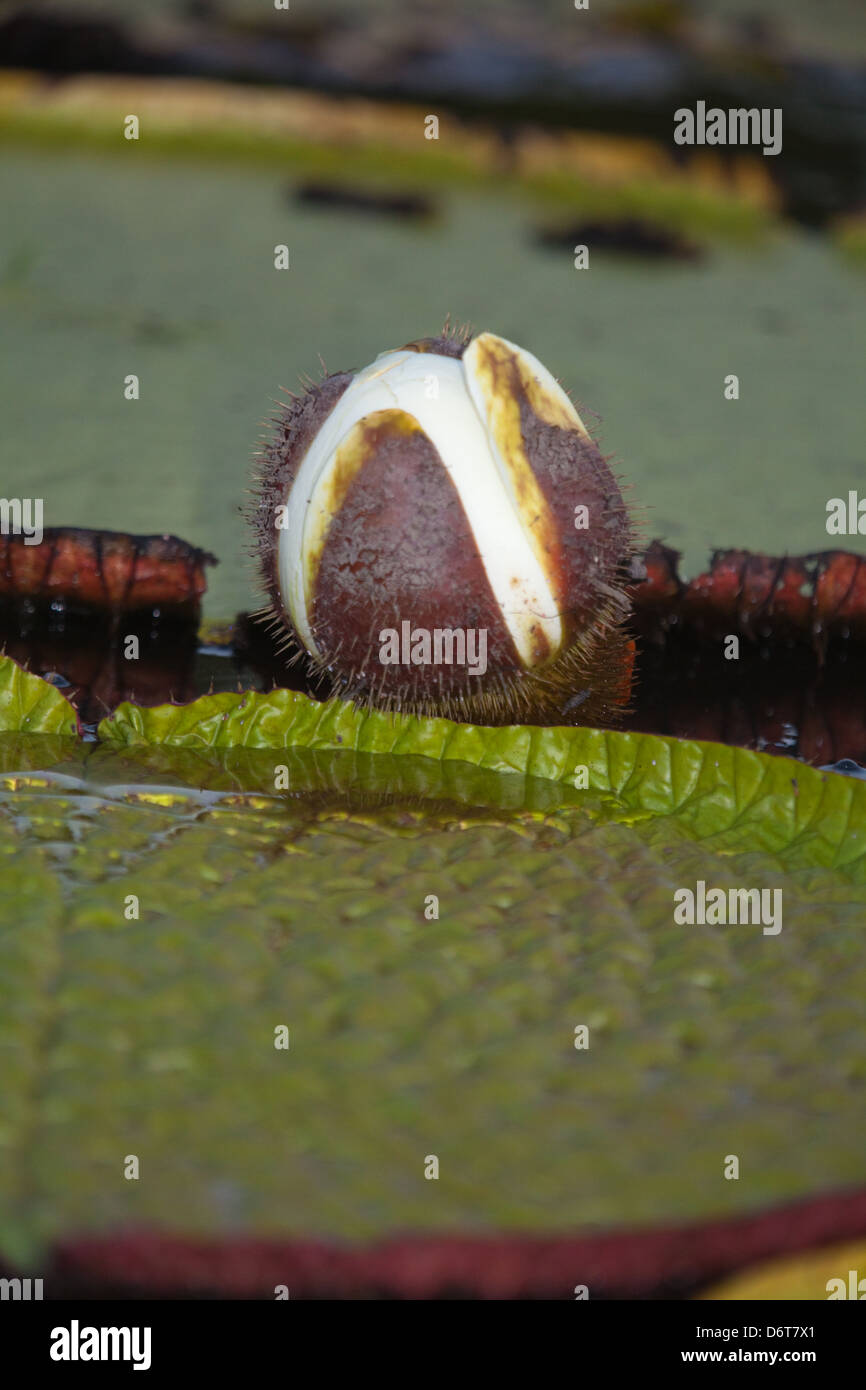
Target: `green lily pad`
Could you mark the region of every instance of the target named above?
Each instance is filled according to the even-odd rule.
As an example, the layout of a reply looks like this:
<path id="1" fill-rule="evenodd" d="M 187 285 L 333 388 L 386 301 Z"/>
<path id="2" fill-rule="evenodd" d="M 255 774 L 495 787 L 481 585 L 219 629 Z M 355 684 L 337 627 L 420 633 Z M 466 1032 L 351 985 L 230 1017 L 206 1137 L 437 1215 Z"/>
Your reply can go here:
<path id="1" fill-rule="evenodd" d="M 0 1066 L 0 1254 L 35 1267 L 46 1244 L 64 1235 L 141 1227 L 172 1232 L 372 1240 L 397 1232 L 568 1232 L 730 1215 L 862 1180 L 859 1143 L 866 1115 L 866 1059 L 863 1048 L 866 785 L 781 759 L 721 746 L 581 729 L 488 729 L 360 712 L 281 691 L 265 696 L 214 695 L 182 708 L 120 709 L 99 727 L 99 745 L 16 733 L 0 738 Z M 702 880 L 715 887 L 782 889 L 783 929 L 771 936 L 760 925 L 684 926 L 674 922 L 674 892 Z M 730 1154 L 739 1157 L 739 1179 L 724 1177 Z M 289 1029 L 289 1048 L 274 1047 L 278 1028 Z M 583 1024 L 589 1046 L 574 1047 Z M 139 1177 L 123 1176 L 136 1156 Z"/>
<path id="2" fill-rule="evenodd" d="M 438 763 L 443 770 L 457 764 L 472 766 L 487 774 L 506 774 L 556 784 L 555 800 L 631 823 L 673 817 L 702 841 L 711 836 L 718 849 L 754 848 L 780 857 L 785 863 L 833 866 L 862 881 L 866 871 L 866 786 L 784 759 L 734 747 L 648 735 L 579 728 L 488 727 L 359 710 L 344 701 L 315 702 L 297 691 L 277 690 L 270 693 L 218 693 L 182 706 L 143 708 L 124 703 L 98 726 L 101 739 L 128 746 L 155 744 L 191 750 L 261 750 L 306 749 L 368 756 L 370 769 L 385 755 L 393 761 L 381 785 L 404 785 L 397 769 L 408 755 Z M 424 763 L 422 782 L 439 794 L 452 785 L 444 774 L 441 783 Z M 264 789 L 273 789 L 276 769 L 286 761 L 276 757 L 266 767 Z M 359 762 L 348 759 L 343 787 L 355 786 Z M 496 777 L 488 776 L 484 784 L 495 797 Z"/>
<path id="3" fill-rule="evenodd" d="M 56 688 L 39 677 L 25 671 L 10 658 L 0 655 L 0 731 L 18 731 L 36 734 L 64 734 L 74 737 L 78 732 L 78 723 L 70 704 Z"/>

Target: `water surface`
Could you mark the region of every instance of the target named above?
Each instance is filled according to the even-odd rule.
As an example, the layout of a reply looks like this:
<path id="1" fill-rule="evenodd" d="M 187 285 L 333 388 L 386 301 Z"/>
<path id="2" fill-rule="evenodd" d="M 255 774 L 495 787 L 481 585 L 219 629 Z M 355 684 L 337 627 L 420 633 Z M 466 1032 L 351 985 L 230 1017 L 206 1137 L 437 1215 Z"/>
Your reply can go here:
<path id="1" fill-rule="evenodd" d="M 257 602 L 242 519 L 252 451 L 282 387 L 296 390 L 301 373 L 319 374 L 319 353 L 330 370 L 363 365 L 379 352 L 439 328 L 446 315 L 497 331 L 533 350 L 600 421 L 603 448 L 612 454 L 646 512 L 646 529 L 685 551 L 685 570 L 694 573 L 714 545 L 801 552 L 827 548 L 826 502 L 863 481 L 862 363 L 866 358 L 865 279 L 819 237 L 789 231 L 761 252 L 717 246 L 703 265 L 655 265 L 595 254 L 588 271 L 575 271 L 570 253 L 538 249 L 531 238 L 538 211 L 508 198 L 463 192 L 443 196 L 436 222 L 422 226 L 300 207 L 287 196 L 293 173 L 149 161 L 133 146 L 117 157 L 4 150 L 0 156 L 0 195 L 5 211 L 0 257 L 0 304 L 7 347 L 0 370 L 0 412 L 4 435 L 3 494 L 44 497 L 46 525 L 82 525 L 143 532 L 172 531 L 220 556 L 206 605 L 210 615 L 225 616 Z M 722 383 L 729 372 L 740 377 L 740 400 L 725 401 Z M 291 270 L 274 271 L 273 247 L 290 246 Z M 141 400 L 124 400 L 124 377 L 139 375 Z M 866 537 L 840 543 L 863 551 Z"/>

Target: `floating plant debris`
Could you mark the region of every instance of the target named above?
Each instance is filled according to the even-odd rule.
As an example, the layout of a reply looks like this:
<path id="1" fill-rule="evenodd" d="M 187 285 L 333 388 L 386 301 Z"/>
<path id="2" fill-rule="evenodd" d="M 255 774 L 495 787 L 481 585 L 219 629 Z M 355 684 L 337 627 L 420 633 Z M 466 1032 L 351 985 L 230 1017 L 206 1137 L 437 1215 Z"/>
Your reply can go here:
<path id="1" fill-rule="evenodd" d="M 213 556 L 172 535 L 131 536 L 124 533 L 75 528 L 46 528 L 40 544 L 27 544 L 24 535 L 0 536 L 0 645 L 8 655 L 68 695 L 84 723 L 95 722 L 125 698 L 153 704 L 171 700 L 187 702 L 198 693 L 195 678 L 196 637 L 201 597 L 206 589 L 205 567 L 216 562 Z"/>
<path id="2" fill-rule="evenodd" d="M 703 250 L 697 243 L 665 226 L 635 217 L 603 219 L 539 228 L 535 238 L 537 244 L 554 249 L 571 249 L 584 244 L 591 251 L 599 251 L 664 260 L 698 261 L 702 258 Z"/>
<path id="3" fill-rule="evenodd" d="M 30 544 L 24 535 L 0 535 L 0 600 L 62 599 L 69 606 L 81 606 L 112 611 L 170 609 L 175 613 L 197 618 L 201 597 L 206 589 L 205 567 L 217 563 L 215 557 L 172 535 L 135 536 L 120 532 L 73 528 L 45 528 L 40 544 Z"/>
<path id="4" fill-rule="evenodd" d="M 776 641 L 789 637 L 810 640 L 819 651 L 832 636 L 866 638 L 866 557 L 837 549 L 796 557 L 772 557 L 737 549 L 715 550 L 708 571 L 685 584 L 678 576 L 679 553 L 654 540 L 644 555 L 648 578 L 633 591 L 639 628 L 670 628 L 674 623 L 702 636 L 722 636 L 732 631 L 754 638 L 771 637 Z"/>
<path id="5" fill-rule="evenodd" d="M 292 188 L 291 195 L 296 202 L 314 207 L 341 212 L 351 212 L 408 219 L 425 219 L 431 217 L 434 211 L 433 201 L 426 195 L 410 193 L 390 193 L 369 188 L 356 187 L 311 180 Z"/>

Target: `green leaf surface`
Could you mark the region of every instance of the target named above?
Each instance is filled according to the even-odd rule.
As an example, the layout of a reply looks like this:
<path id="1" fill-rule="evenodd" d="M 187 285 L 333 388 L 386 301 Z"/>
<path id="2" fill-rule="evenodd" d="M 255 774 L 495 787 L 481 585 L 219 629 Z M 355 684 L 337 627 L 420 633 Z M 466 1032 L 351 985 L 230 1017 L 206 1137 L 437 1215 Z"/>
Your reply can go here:
<path id="1" fill-rule="evenodd" d="M 297 691 L 277 690 L 266 694 L 225 692 L 201 698 L 188 705 L 148 708 L 124 704 L 98 726 L 101 739 L 125 745 L 156 744 L 192 750 L 216 749 L 281 750 L 289 748 L 389 756 L 395 763 L 409 756 L 433 760 L 445 768 L 460 762 L 490 774 L 506 774 L 556 783 L 560 799 L 583 805 L 600 799 L 599 813 L 618 819 L 673 817 L 702 840 L 710 835 L 721 850 L 748 846 L 780 856 L 786 863 L 834 866 L 861 882 L 866 872 L 866 786 L 789 760 L 734 747 L 663 737 L 580 728 L 488 727 L 359 710 L 345 701 L 315 702 Z M 586 790 L 571 796 L 585 772 Z M 344 785 L 351 788 L 351 761 Z"/>
<path id="2" fill-rule="evenodd" d="M 26 672 L 10 658 L 0 655 L 0 732 L 28 732 L 36 734 L 63 734 L 75 737 L 78 731 L 77 719 L 71 705 L 56 688 L 39 677 Z"/>
<path id="3" fill-rule="evenodd" d="M 0 1253 L 30 1263 L 58 1235 L 145 1226 L 169 1231 L 372 1240 L 397 1231 L 573 1231 L 683 1221 L 747 1210 L 862 1181 L 866 1064 L 862 1043 L 865 784 L 740 749 L 580 729 L 486 729 L 370 714 L 278 691 L 268 696 L 211 696 L 186 708 L 122 709 L 100 726 L 100 745 L 19 733 L 0 738 Z M 701 879 L 711 886 L 782 889 L 784 926 L 776 936 L 756 925 L 684 926 L 674 923 L 674 892 Z M 439 1181 L 424 1180 L 425 1158 L 439 1157 Z M 575 1027 L 589 1025 L 589 1048 L 575 1050 Z M 127 1155 L 139 1157 L 139 1179 L 123 1178 Z M 290 1028 L 289 1050 L 273 1047 L 278 1026 Z M 729 1154 L 740 1159 L 739 1180 L 724 1179 Z M 139 919 L 125 916 L 128 894 L 139 898 Z M 430 894 L 439 898 L 439 919 L 424 917 Z M 588 789 L 574 786 L 579 767 L 589 768 Z M 276 792 L 274 770 L 283 767 L 289 785 Z"/>

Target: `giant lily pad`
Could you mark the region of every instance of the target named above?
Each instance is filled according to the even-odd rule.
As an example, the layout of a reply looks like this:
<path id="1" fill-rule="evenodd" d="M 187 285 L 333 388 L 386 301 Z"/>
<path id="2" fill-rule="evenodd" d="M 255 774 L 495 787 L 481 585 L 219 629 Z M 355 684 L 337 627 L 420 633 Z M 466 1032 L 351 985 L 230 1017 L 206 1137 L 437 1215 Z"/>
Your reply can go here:
<path id="1" fill-rule="evenodd" d="M 143 1227 L 155 1233 L 371 1242 L 399 1234 L 568 1233 L 732 1216 L 860 1181 L 866 1085 L 861 1019 L 866 973 L 861 942 L 866 889 L 866 785 L 742 749 L 580 729 L 485 729 L 373 714 L 280 692 L 206 697 L 187 707 L 121 708 L 100 726 L 101 744 L 15 733 L 0 738 L 0 802 L 3 1106 L 0 1128 L 0 1254 L 36 1268 L 48 1246 L 73 1234 L 94 1236 Z M 782 888 L 783 928 L 773 936 L 757 925 L 684 926 L 674 923 L 674 891 L 702 880 L 715 887 Z M 724 1178 L 728 1155 L 739 1157 L 739 1179 Z M 289 1049 L 274 1047 L 279 1027 L 289 1028 Z M 123 1176 L 131 1154 L 139 1159 L 138 1179 Z M 578 1026 L 588 1026 L 588 1048 L 574 1047 Z M 435 1154 L 439 1180 L 424 1177 Z"/>

